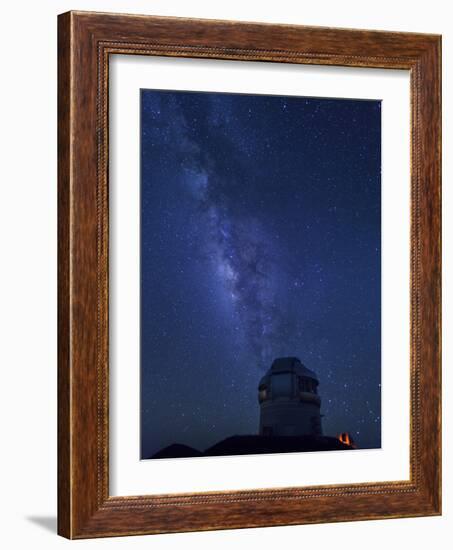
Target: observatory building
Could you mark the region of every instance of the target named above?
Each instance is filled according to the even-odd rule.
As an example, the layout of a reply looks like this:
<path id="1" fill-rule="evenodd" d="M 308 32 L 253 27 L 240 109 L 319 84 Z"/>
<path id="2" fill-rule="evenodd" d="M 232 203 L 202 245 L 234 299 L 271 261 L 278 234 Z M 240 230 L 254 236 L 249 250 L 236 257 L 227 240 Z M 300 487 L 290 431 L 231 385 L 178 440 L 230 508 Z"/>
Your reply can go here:
<path id="1" fill-rule="evenodd" d="M 317 393 L 319 382 L 315 373 L 304 366 L 297 357 L 282 357 L 274 360 L 271 367 L 260 381 L 258 391 L 258 398 L 260 405 L 260 419 L 259 434 L 263 436 L 301 436 L 305 435 L 322 436 L 321 416 L 320 412 L 321 400 Z"/>
<path id="2" fill-rule="evenodd" d="M 203 456 L 227 456 L 266 453 L 307 452 L 356 449 L 356 446 L 349 434 L 345 432 L 336 437 L 322 435 L 321 414 L 320 415 L 321 400 L 317 392 L 319 382 L 316 374 L 304 366 L 297 357 L 283 357 L 275 359 L 269 369 L 259 382 L 258 397 L 260 408 L 259 434 L 230 435 L 204 450 L 196 449 L 185 444 L 177 443 L 168 446 L 153 454 L 150 458 L 169 458 Z"/>

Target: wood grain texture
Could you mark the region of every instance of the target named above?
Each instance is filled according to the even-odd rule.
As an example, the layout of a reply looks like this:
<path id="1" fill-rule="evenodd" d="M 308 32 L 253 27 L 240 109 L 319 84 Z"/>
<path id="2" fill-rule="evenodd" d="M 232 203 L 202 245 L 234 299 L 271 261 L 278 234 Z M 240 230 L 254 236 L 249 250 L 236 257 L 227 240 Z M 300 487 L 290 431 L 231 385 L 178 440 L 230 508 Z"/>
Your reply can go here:
<path id="1" fill-rule="evenodd" d="M 58 48 L 58 531 L 70 536 L 71 493 L 70 474 L 70 436 L 71 432 L 70 415 L 70 340 L 69 269 L 69 230 L 70 220 L 69 216 L 70 178 L 70 170 L 69 166 L 70 156 L 70 78 L 69 49 L 70 43 L 67 38 L 69 34 L 69 16 L 64 16 L 59 19 Z"/>
<path id="2" fill-rule="evenodd" d="M 441 405 L 440 350 L 440 230 L 441 224 L 440 37 L 431 35 L 217 21 L 79 12 L 70 12 L 59 16 L 59 133 L 59 203 L 59 344 L 58 391 L 59 403 L 58 532 L 67 538 L 77 538 L 248 527 L 430 515 L 441 513 L 440 444 Z M 366 67 L 409 70 L 411 75 L 411 370 L 411 426 L 410 481 L 328 486 L 110 498 L 108 479 L 108 64 L 110 54 L 136 54 Z"/>

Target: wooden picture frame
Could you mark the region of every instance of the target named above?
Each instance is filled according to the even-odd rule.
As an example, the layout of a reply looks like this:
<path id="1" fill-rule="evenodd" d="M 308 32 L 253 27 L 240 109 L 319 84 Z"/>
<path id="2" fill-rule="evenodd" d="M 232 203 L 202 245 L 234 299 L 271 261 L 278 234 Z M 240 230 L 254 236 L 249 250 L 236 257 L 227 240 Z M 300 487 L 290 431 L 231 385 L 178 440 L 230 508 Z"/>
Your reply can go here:
<path id="1" fill-rule="evenodd" d="M 81 538 L 388 518 L 436 515 L 441 514 L 441 323 L 441 126 L 440 37 L 436 35 L 340 29 L 81 12 L 69 12 L 59 16 L 58 27 L 58 159 L 58 305 L 58 533 L 68 538 Z M 109 439 L 108 242 L 108 104 L 109 58 L 111 54 L 208 58 L 410 70 L 411 94 L 411 255 L 410 299 L 411 307 L 410 364 L 410 480 L 325 486 L 123 497 L 109 496 Z"/>

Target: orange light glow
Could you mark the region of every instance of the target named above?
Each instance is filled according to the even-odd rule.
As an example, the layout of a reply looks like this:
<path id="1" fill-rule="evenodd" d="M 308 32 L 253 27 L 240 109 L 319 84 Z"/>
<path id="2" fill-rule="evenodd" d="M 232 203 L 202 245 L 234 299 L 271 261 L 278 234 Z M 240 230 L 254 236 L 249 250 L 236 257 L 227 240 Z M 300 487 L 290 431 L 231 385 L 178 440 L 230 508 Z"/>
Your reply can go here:
<path id="1" fill-rule="evenodd" d="M 343 443 L 353 448 L 356 448 L 356 446 L 352 438 L 348 432 L 343 432 L 337 436 L 337 439 Z"/>

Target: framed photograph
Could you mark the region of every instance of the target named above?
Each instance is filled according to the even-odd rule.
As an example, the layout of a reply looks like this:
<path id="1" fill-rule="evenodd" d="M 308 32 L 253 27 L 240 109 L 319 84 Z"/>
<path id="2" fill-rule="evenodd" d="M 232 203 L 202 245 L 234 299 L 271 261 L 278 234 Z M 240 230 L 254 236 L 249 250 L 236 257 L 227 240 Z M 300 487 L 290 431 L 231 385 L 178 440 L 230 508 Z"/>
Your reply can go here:
<path id="1" fill-rule="evenodd" d="M 67 538 L 79 538 L 434 515 L 441 514 L 440 227 L 441 197 L 441 128 L 440 37 L 435 35 L 81 12 L 59 15 L 58 197 L 59 211 L 58 531 Z"/>

